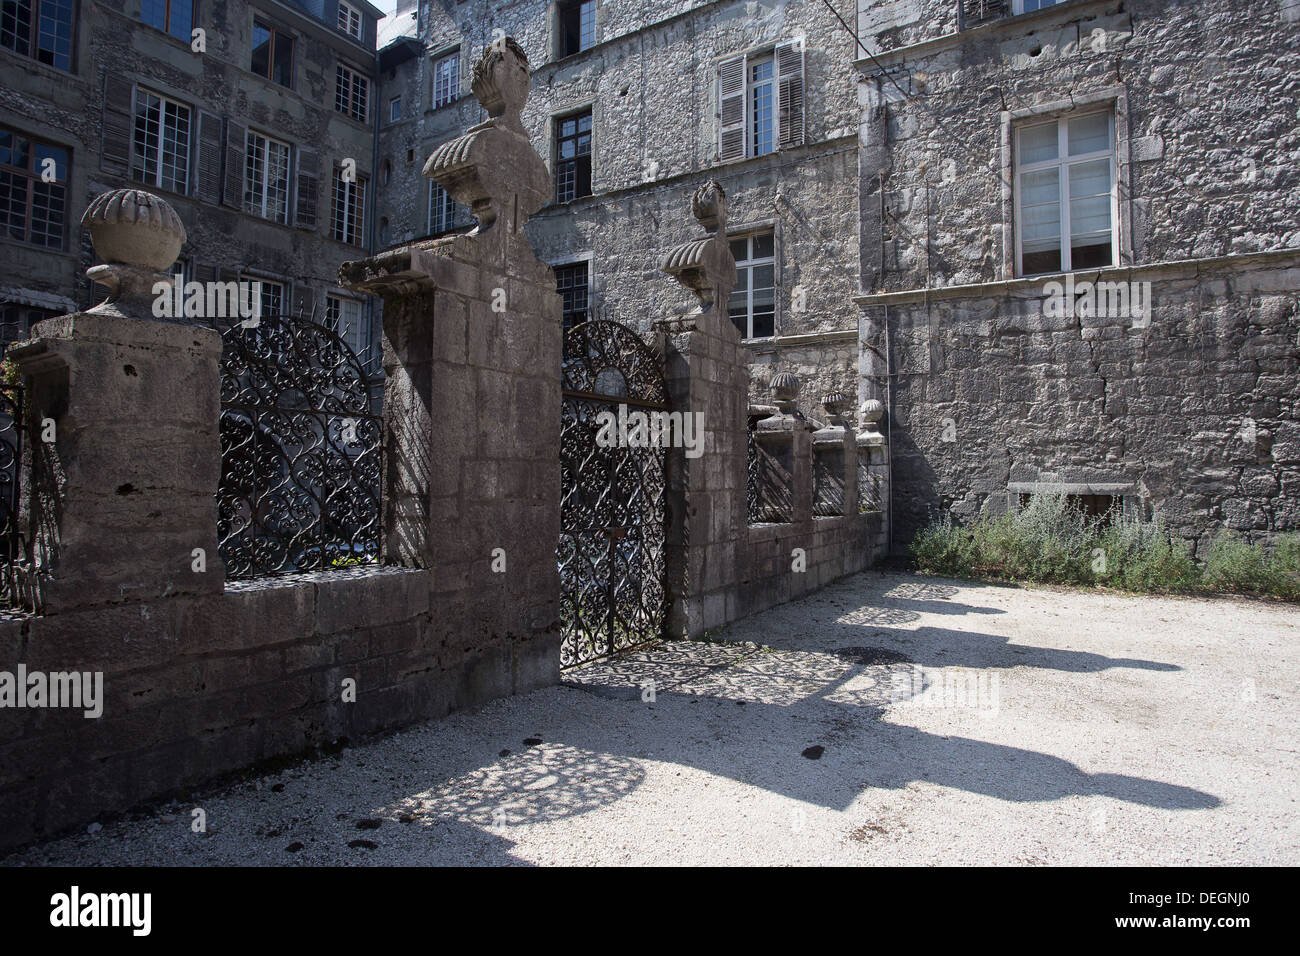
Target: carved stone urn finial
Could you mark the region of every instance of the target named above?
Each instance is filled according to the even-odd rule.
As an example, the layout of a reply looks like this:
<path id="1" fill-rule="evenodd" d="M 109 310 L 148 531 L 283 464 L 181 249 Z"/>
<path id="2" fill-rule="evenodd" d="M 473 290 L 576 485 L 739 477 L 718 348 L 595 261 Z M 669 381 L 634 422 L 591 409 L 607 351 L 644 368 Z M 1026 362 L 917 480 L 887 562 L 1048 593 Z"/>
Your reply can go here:
<path id="1" fill-rule="evenodd" d="M 492 119 L 500 117 L 509 126 L 522 130 L 520 115 L 528 97 L 530 69 L 525 51 L 513 37 L 506 36 L 489 45 L 473 69 L 471 90 Z"/>
<path id="2" fill-rule="evenodd" d="M 728 207 L 725 192 L 717 180 L 711 179 L 694 192 L 691 202 L 692 213 L 698 222 L 710 233 L 721 231 L 725 234 Z"/>
<path id="3" fill-rule="evenodd" d="M 670 250 L 661 263 L 661 269 L 693 292 L 700 301 L 696 315 L 711 312 L 719 302 L 725 303 L 736 281 L 735 263 L 726 237 L 727 201 L 723 187 L 715 180 L 709 180 L 696 190 L 690 202 L 692 214 L 708 233 L 707 237 L 682 243 Z"/>
<path id="4" fill-rule="evenodd" d="M 801 387 L 800 381 L 794 373 L 787 371 L 782 371 L 775 374 L 770 381 L 769 386 L 773 394 L 776 405 L 782 415 L 791 415 L 796 413 L 796 403 Z"/>
<path id="5" fill-rule="evenodd" d="M 160 282 L 172 283 L 172 277 L 162 273 L 174 264 L 187 237 L 184 225 L 172 206 L 160 197 L 138 189 L 117 189 L 94 197 L 83 216 L 82 225 L 89 230 L 96 254 L 106 261 L 87 270 L 87 277 L 109 289 L 108 299 L 91 310 L 152 319 L 153 288 Z"/>
<path id="6" fill-rule="evenodd" d="M 868 433 L 879 433 L 879 424 L 883 417 L 885 409 L 883 403 L 875 399 L 868 399 L 861 404 L 859 413 L 860 427 Z"/>
<path id="7" fill-rule="evenodd" d="M 835 390 L 822 397 L 820 403 L 826 411 L 833 427 L 847 428 L 848 424 L 844 417 L 852 407 L 852 399 L 841 390 Z"/>
<path id="8" fill-rule="evenodd" d="M 457 201 L 470 206 L 479 223 L 473 234 L 487 234 L 500 219 L 505 225 L 499 234 L 518 237 L 528 217 L 543 207 L 551 195 L 551 181 L 544 162 L 534 150 L 522 124 L 521 112 L 528 98 L 530 72 L 527 58 L 521 46 L 511 37 L 503 37 L 488 46 L 473 72 L 472 91 L 489 114 L 489 119 L 435 149 L 425 164 L 423 174 L 441 184 Z"/>

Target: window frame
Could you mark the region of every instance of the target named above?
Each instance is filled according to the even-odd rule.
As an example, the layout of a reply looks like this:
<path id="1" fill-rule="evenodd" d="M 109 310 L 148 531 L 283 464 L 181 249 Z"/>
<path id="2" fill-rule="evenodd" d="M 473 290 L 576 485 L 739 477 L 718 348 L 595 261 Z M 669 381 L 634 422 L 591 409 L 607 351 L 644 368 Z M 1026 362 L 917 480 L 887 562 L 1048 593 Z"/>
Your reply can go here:
<path id="1" fill-rule="evenodd" d="M 432 236 L 439 236 L 455 230 L 457 217 L 456 212 L 458 207 L 463 207 L 463 204 L 458 203 L 444 187 L 435 180 L 430 179 L 430 184 L 427 208 L 427 235 Z M 444 224 L 443 228 L 435 228 L 434 218 L 435 196 L 440 191 L 444 198 L 442 213 Z"/>
<path id="2" fill-rule="evenodd" d="M 292 144 L 267 135 L 250 128 L 246 130 L 245 141 L 245 170 L 243 190 L 244 194 L 243 211 L 247 214 L 281 225 L 289 225 L 292 203 L 292 188 L 293 148 Z M 260 196 L 261 212 L 249 208 L 249 193 L 251 185 L 249 178 L 249 165 L 253 158 L 254 139 L 284 147 L 285 164 L 284 187 L 284 218 L 277 218 L 267 214 L 268 186 L 265 157 L 268 151 L 264 149 L 263 156 Z"/>
<path id="3" fill-rule="evenodd" d="M 368 200 L 368 178 L 358 173 L 353 181 L 349 182 L 343 179 L 341 166 L 335 166 L 332 185 L 331 226 L 330 234 L 334 241 L 356 246 L 364 245 L 367 216 L 366 204 Z M 340 192 L 346 197 L 342 217 L 340 217 Z M 340 239 L 339 232 L 340 222 L 343 226 L 344 237 Z M 356 233 L 348 230 L 350 226 Z"/>
<path id="4" fill-rule="evenodd" d="M 364 42 L 365 24 L 361 11 L 344 0 L 340 0 L 338 7 L 338 14 L 336 24 L 337 28 L 346 35 L 360 42 Z M 355 33 L 350 29 L 354 16 L 357 28 Z"/>
<path id="5" fill-rule="evenodd" d="M 198 12 L 198 0 L 188 0 L 188 6 L 190 10 L 190 28 L 184 37 L 172 32 L 172 8 L 186 5 L 186 0 L 160 0 L 164 7 L 163 27 L 158 26 L 145 18 L 144 2 L 141 3 L 140 12 L 140 18 L 141 22 L 170 36 L 174 39 L 187 44 L 193 43 L 193 33 Z"/>
<path id="6" fill-rule="evenodd" d="M 594 172 L 595 138 L 594 105 L 589 104 L 578 109 L 552 115 L 552 170 L 555 186 L 554 201 L 558 204 L 564 204 L 594 195 Z M 574 168 L 573 195 L 562 198 L 561 188 L 562 180 L 561 173 L 562 165 L 572 164 Z M 586 193 L 579 193 L 578 163 L 586 157 Z M 579 141 L 584 132 L 579 126 L 584 115 L 588 120 L 589 126 L 585 133 L 588 142 L 586 154 L 579 152 Z M 574 156 L 570 158 L 561 158 L 561 142 L 574 139 Z M 571 120 L 575 121 L 574 134 L 562 136 L 562 124 Z"/>
<path id="7" fill-rule="evenodd" d="M 455 103 L 461 96 L 461 73 L 460 66 L 461 52 L 459 47 L 431 57 L 432 88 L 431 95 L 431 108 L 436 110 Z M 443 93 L 439 93 L 441 78 L 440 67 L 445 63 L 451 63 L 453 76 L 448 78 L 447 88 Z"/>
<path id="8" fill-rule="evenodd" d="M 69 0 L 65 3 L 54 0 L 28 0 L 29 6 L 28 33 L 24 51 L 0 42 L 0 49 L 8 51 L 64 73 L 74 73 L 76 66 L 76 42 L 78 23 L 78 5 L 76 0 Z M 51 58 L 50 62 L 45 62 L 40 55 L 44 50 L 41 45 L 42 35 L 42 9 L 47 5 L 58 8 L 66 7 L 68 11 L 67 56 L 67 65 L 59 65 L 58 59 L 56 31 L 56 48 L 50 50 Z M 4 24 L 0 18 L 0 28 Z"/>
<path id="9" fill-rule="evenodd" d="M 779 150 L 779 98 L 776 50 L 772 49 L 745 57 L 745 105 L 746 159 L 773 154 Z M 770 148 L 762 152 L 758 152 L 758 125 L 756 91 L 762 87 L 766 87 L 768 94 L 768 134 L 770 138 Z M 762 80 L 754 80 L 753 75 L 756 67 L 770 66 L 770 75 Z"/>
<path id="10" fill-rule="evenodd" d="M 556 293 L 561 299 L 562 336 L 566 336 L 571 329 L 581 324 L 592 320 L 593 302 L 594 256 L 585 256 L 580 258 L 553 263 L 552 268 L 556 277 Z M 584 287 L 585 308 L 579 310 L 568 309 L 565 293 L 569 290 L 561 286 L 562 276 L 570 274 L 581 267 L 585 280 Z M 585 317 L 579 322 L 567 323 L 566 316 L 570 314 L 580 314 Z M 571 290 L 578 286 L 571 286 Z"/>
<path id="11" fill-rule="evenodd" d="M 336 65 L 335 111 L 342 115 L 365 125 L 368 120 L 371 97 L 371 77 L 340 60 Z M 352 108 L 357 99 L 356 92 L 358 79 L 364 82 L 364 100 L 359 118 Z M 340 100 L 343 96 L 345 73 L 347 77 L 346 109 L 340 109 Z"/>
<path id="12" fill-rule="evenodd" d="M 599 21 L 598 14 L 599 0 L 557 0 L 555 7 L 555 59 L 561 59 L 584 52 L 599 44 Z M 566 13 L 576 9 L 577 22 L 576 48 L 569 51 L 567 42 L 569 35 L 565 25 Z M 589 42 L 583 46 L 583 40 L 586 35 L 583 28 L 583 7 L 589 4 L 591 12 Z"/>
<path id="13" fill-rule="evenodd" d="M 762 342 L 777 338 L 781 281 L 779 266 L 780 250 L 778 231 L 773 223 L 761 223 L 738 229 L 729 233 L 727 237 L 728 243 L 744 240 L 747 244 L 747 259 L 736 261 L 735 266 L 738 277 L 742 269 L 751 271 L 751 278 L 747 280 L 746 331 L 741 333 L 742 342 Z M 754 286 L 752 280 L 753 268 L 767 264 L 772 265 L 772 331 L 770 335 L 754 336 Z M 753 241 L 755 237 L 769 235 L 772 239 L 772 253 L 770 257 L 753 258 Z M 734 287 L 727 301 L 728 318 L 734 325 L 735 319 L 731 316 L 730 296 L 735 293 Z"/>
<path id="14" fill-rule="evenodd" d="M 239 273 L 236 280 L 242 283 L 259 283 L 259 318 L 275 318 L 286 319 L 291 315 L 287 310 L 289 296 L 288 283 L 283 281 L 249 273 Z M 272 313 L 267 311 L 265 302 L 269 289 L 279 289 L 279 310 Z"/>
<path id="15" fill-rule="evenodd" d="M 394 124 L 402 121 L 402 95 L 399 94 L 389 98 L 389 107 L 388 124 Z"/>
<path id="16" fill-rule="evenodd" d="M 333 332 L 348 345 L 363 368 L 368 366 L 372 357 L 366 354 L 371 349 L 371 323 L 367 320 L 366 303 L 359 299 L 330 291 L 326 293 L 325 307 L 322 324 Z M 345 306 L 356 308 L 355 337 L 349 338 L 346 326 Z M 332 308 L 336 313 L 331 315 Z"/>
<path id="17" fill-rule="evenodd" d="M 256 47 L 250 43 L 250 72 L 287 89 L 296 90 L 296 68 L 297 50 L 296 37 L 287 31 L 254 14 L 253 21 L 253 33 L 260 27 L 269 32 L 267 73 L 260 73 L 252 63 L 252 57 Z M 277 38 L 283 36 L 290 42 L 290 61 L 288 69 L 289 84 L 281 83 L 276 77 L 277 58 L 276 54 Z"/>
<path id="18" fill-rule="evenodd" d="M 189 104 L 146 87 L 136 86 L 132 93 L 129 178 L 150 188 L 163 190 L 179 195 L 190 195 L 196 184 L 192 166 L 196 155 L 194 151 L 196 127 L 196 110 Z M 175 189 L 163 184 L 162 179 L 165 144 L 163 136 L 166 126 L 164 120 L 167 104 L 185 110 L 188 115 L 186 144 L 183 162 L 177 164 L 177 168 L 183 171 L 185 177 L 184 188 Z M 140 120 L 139 106 L 142 95 L 159 100 L 160 108 L 159 136 L 155 164 L 156 168 L 148 179 L 141 179 L 136 177 L 136 164 L 139 153 L 137 145 L 137 128 Z"/>
<path id="19" fill-rule="evenodd" d="M 1043 0 L 1038 7 L 1031 10 L 1025 10 L 1025 0 L 1011 0 L 1011 15 L 1015 16 L 1022 15 L 1026 13 L 1034 13 L 1067 2 L 1067 0 Z"/>
<path id="20" fill-rule="evenodd" d="M 1012 196 L 1014 245 L 1014 276 L 1025 278 L 1101 268 L 1112 268 L 1121 264 L 1121 223 L 1119 201 L 1120 166 L 1118 156 L 1117 110 L 1111 102 L 1103 105 L 1090 104 L 1076 111 L 1066 111 L 1021 117 L 1011 129 Z M 1110 231 L 1110 264 L 1074 267 L 1072 259 L 1069 183 L 1069 167 L 1098 161 L 1103 158 L 1108 159 Z M 1024 238 L 1022 184 L 1022 175 L 1053 168 L 1061 170 L 1057 178 L 1057 201 L 1059 212 L 1059 269 L 1027 273 L 1024 268 Z M 1073 156 L 1068 153 L 1069 123 L 1099 114 L 1107 115 L 1108 144 L 1106 149 Z M 1044 126 L 1054 122 L 1057 128 L 1057 156 L 1051 159 L 1025 164 L 1020 160 L 1022 134 L 1026 129 Z"/>

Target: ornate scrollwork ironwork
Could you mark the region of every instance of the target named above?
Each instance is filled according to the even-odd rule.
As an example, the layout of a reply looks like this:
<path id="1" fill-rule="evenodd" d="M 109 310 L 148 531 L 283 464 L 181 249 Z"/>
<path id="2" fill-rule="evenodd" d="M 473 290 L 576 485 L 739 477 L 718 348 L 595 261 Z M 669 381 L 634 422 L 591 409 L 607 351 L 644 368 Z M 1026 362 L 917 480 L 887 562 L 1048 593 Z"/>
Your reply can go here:
<path id="1" fill-rule="evenodd" d="M 4 562 L 0 578 L 0 606 L 12 607 L 20 604 L 19 566 L 24 557 L 23 538 L 19 523 L 21 500 L 21 469 L 24 430 L 23 403 L 23 390 L 21 386 L 0 386 L 0 536 L 0 561 Z"/>
<path id="2" fill-rule="evenodd" d="M 660 637 L 665 608 L 665 449 L 656 446 L 642 447 L 597 442 L 601 412 L 617 413 L 620 403 L 646 414 L 666 411 L 667 395 L 657 354 L 628 329 L 617 323 L 601 320 L 578 325 L 567 333 L 562 421 L 562 523 L 558 557 L 561 579 L 562 667 L 570 667 Z"/>
<path id="3" fill-rule="evenodd" d="M 380 496 L 382 419 L 372 409 L 365 367 L 339 335 L 324 326 L 301 319 L 269 317 L 249 327 L 239 323 L 223 332 L 221 441 L 222 470 L 218 494 L 218 539 L 228 578 L 237 579 L 293 571 L 323 570 L 378 561 L 382 517 Z"/>

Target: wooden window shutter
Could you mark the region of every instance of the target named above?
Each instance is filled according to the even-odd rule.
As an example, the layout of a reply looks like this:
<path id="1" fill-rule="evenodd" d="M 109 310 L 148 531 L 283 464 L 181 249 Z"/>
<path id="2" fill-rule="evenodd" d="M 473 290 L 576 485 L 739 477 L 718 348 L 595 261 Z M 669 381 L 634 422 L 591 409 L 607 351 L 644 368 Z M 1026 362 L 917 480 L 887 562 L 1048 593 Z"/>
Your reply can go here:
<path id="1" fill-rule="evenodd" d="M 226 123 L 226 151 L 223 197 L 223 204 L 233 209 L 242 209 L 244 204 L 245 157 L 247 132 L 246 127 L 228 119 Z"/>
<path id="2" fill-rule="evenodd" d="M 128 78 L 107 73 L 104 78 L 102 111 L 100 164 L 103 171 L 124 177 L 130 176 L 131 147 L 133 123 L 133 81 Z"/>
<path id="3" fill-rule="evenodd" d="M 196 282 L 207 284 L 217 281 L 217 271 L 214 265 L 206 263 L 201 263 L 195 262 L 193 269 L 193 275 Z"/>
<path id="4" fill-rule="evenodd" d="M 312 229 L 316 228 L 319 197 L 320 169 L 320 158 L 318 152 L 314 150 L 299 148 L 297 159 L 297 178 L 295 212 L 295 225 L 301 228 Z"/>
<path id="5" fill-rule="evenodd" d="M 805 140 L 804 75 L 804 54 L 801 40 L 778 46 L 776 51 L 779 91 L 779 137 L 778 148 L 783 149 L 803 145 Z"/>
<path id="6" fill-rule="evenodd" d="M 200 110 L 199 117 L 196 181 L 196 197 L 202 201 L 217 204 L 221 202 L 222 172 L 222 119 L 217 116 Z"/>
<path id="7" fill-rule="evenodd" d="M 725 60 L 719 66 L 718 90 L 719 104 L 719 158 L 722 163 L 743 159 L 746 154 L 746 112 L 745 108 L 746 94 L 746 59 L 743 55 Z"/>

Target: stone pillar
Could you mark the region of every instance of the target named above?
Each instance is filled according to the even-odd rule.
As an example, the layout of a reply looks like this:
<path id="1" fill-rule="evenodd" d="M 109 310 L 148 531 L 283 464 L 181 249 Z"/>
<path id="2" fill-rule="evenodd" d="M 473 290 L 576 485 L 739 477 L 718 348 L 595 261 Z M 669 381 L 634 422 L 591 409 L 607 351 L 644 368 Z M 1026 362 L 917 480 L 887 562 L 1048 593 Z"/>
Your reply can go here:
<path id="1" fill-rule="evenodd" d="M 812 434 L 813 426 L 797 408 L 797 399 L 802 384 L 792 372 L 775 373 L 770 382 L 778 412 L 757 422 L 755 439 L 761 450 L 765 451 L 780 471 L 776 480 L 789 489 L 788 499 L 781 499 L 779 487 L 772 487 L 773 482 L 767 480 L 759 491 L 764 500 L 764 512 L 768 511 L 767 503 L 770 499 L 779 511 L 786 515 L 785 520 L 792 522 L 807 521 L 813 514 Z"/>
<path id="2" fill-rule="evenodd" d="M 822 397 L 821 403 L 828 413 L 829 424 L 813 432 L 811 438 L 813 453 L 814 474 L 818 480 L 814 488 L 813 512 L 818 516 L 849 516 L 857 514 L 857 448 L 856 437 L 843 416 L 852 408 L 852 400 L 842 392 L 834 392 Z"/>
<path id="3" fill-rule="evenodd" d="M 342 285 L 383 298 L 385 561 L 430 569 L 430 601 L 443 646 L 471 659 L 464 678 L 475 687 L 466 699 L 519 692 L 559 680 L 559 580 L 556 552 L 560 532 L 561 308 L 552 270 L 537 258 L 522 229 L 528 217 L 547 203 L 552 185 L 542 160 L 533 149 L 519 119 L 530 88 L 527 58 L 514 39 L 505 37 L 489 46 L 474 70 L 472 88 L 490 119 L 433 151 L 423 170 L 474 212 L 479 225 L 467 234 L 416 243 L 340 267 Z"/>
<path id="4" fill-rule="evenodd" d="M 111 290 L 107 300 L 90 310 L 38 322 L 28 340 L 8 350 L 26 381 L 32 472 L 27 486 L 29 583 L 44 614 L 114 603 L 145 601 L 181 594 L 221 592 L 225 573 L 217 549 L 215 497 L 221 470 L 219 431 L 221 338 L 215 330 L 157 318 L 153 303 L 173 291 L 173 278 L 160 273 L 173 265 L 186 238 L 184 226 L 168 202 L 146 192 L 123 188 L 95 197 L 82 219 L 104 264 L 91 268 L 86 275 Z"/>
<path id="5" fill-rule="evenodd" d="M 737 558 L 737 530 L 746 528 L 745 469 L 747 450 L 747 362 L 740 335 L 724 309 L 735 280 L 735 266 L 726 237 L 727 205 L 725 193 L 716 181 L 709 181 L 697 190 L 691 201 L 692 213 L 707 235 L 677 246 L 664 257 L 661 268 L 696 295 L 698 303 L 690 312 L 657 320 L 653 325 L 663 341 L 666 380 L 672 411 L 704 414 L 705 453 L 696 459 L 686 459 L 683 448 L 670 448 L 667 457 L 667 510 L 669 521 L 666 568 L 669 607 L 665 629 L 673 636 L 692 637 L 729 619 L 727 600 L 735 600 L 732 590 Z"/>
<path id="6" fill-rule="evenodd" d="M 860 428 L 856 438 L 858 471 L 858 479 L 864 486 L 859 489 L 859 508 L 874 504 L 882 514 L 881 527 L 877 550 L 880 555 L 888 551 L 890 512 L 889 502 L 890 480 L 887 440 L 878 428 L 885 412 L 883 402 L 871 399 L 862 403 L 859 416 Z"/>

